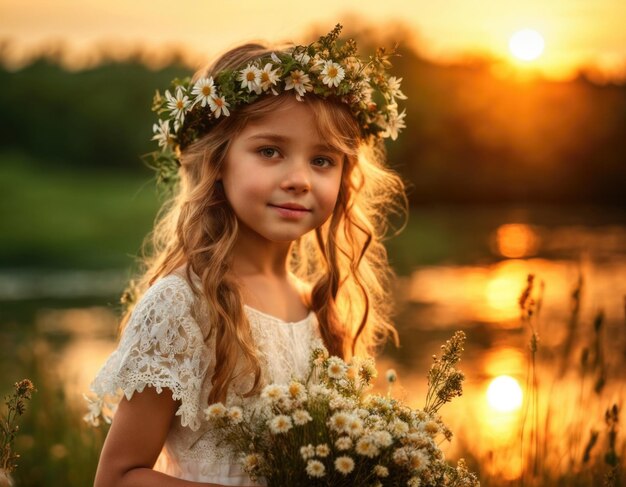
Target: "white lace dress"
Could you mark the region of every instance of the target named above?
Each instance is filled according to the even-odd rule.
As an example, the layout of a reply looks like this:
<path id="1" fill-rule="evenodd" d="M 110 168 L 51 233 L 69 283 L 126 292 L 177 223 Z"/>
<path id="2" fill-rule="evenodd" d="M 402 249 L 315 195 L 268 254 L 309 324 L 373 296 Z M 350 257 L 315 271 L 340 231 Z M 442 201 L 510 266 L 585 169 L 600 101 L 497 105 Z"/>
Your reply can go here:
<path id="1" fill-rule="evenodd" d="M 211 430 L 203 419 L 203 411 L 206 407 L 211 386 L 210 379 L 215 367 L 214 334 L 210 335 L 205 305 L 199 303 L 184 277 L 173 274 L 159 280 L 152 285 L 135 307 L 117 348 L 108 359 L 92 383 L 88 420 L 96 424 L 100 416 L 109 421 L 123 393 L 129 400 L 135 391 L 141 392 L 146 386 L 153 386 L 159 392 L 168 387 L 180 405 L 176 413 L 180 418 L 173 422 L 163 449 L 155 465 L 155 469 L 181 479 L 235 486 L 259 485 L 250 480 L 225 448 L 217 445 Z M 265 381 L 286 383 L 293 377 L 305 377 L 311 348 L 321 342 L 316 315 L 311 311 L 305 319 L 298 322 L 286 322 L 250 307 L 244 306 L 258 350 Z M 250 389 L 252 377 L 248 376 L 232 383 L 227 400 L 228 405 L 259 401 L 258 397 L 243 400 L 240 395 Z"/>

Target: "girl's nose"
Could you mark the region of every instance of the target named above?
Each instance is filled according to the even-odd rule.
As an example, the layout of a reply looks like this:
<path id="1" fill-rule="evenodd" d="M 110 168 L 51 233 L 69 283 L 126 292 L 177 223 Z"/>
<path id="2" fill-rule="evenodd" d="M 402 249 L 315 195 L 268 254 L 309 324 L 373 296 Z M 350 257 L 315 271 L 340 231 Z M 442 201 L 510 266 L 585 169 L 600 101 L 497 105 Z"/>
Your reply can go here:
<path id="1" fill-rule="evenodd" d="M 307 192 L 311 190 L 310 169 L 308 162 L 294 161 L 294 163 L 288 165 L 287 171 L 282 182 L 281 187 L 286 190 L 296 192 Z"/>

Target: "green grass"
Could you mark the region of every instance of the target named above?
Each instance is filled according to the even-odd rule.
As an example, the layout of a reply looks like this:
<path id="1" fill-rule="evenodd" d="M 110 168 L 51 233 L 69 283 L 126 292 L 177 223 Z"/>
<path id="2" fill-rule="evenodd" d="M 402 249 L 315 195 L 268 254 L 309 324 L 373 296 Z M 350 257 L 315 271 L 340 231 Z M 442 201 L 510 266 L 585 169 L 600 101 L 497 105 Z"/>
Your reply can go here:
<path id="1" fill-rule="evenodd" d="M 150 174 L 146 172 L 145 176 L 115 172 L 75 171 L 45 164 L 19 154 L 0 154 L 0 166 L 2 166 L 0 218 L 0 267 L 89 268 L 95 269 L 128 267 L 132 260 L 130 256 L 136 254 L 144 236 L 150 229 L 158 207 L 158 202 Z"/>

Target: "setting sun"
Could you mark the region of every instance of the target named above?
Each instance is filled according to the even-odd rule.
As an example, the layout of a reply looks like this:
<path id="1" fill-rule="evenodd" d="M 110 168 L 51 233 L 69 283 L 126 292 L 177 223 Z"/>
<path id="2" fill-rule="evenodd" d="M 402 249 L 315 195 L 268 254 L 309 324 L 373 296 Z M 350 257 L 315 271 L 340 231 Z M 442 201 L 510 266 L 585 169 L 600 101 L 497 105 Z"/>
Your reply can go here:
<path id="1" fill-rule="evenodd" d="M 501 375 L 492 380 L 487 390 L 487 401 L 491 408 L 497 411 L 504 412 L 510 412 L 519 409 L 522 404 L 522 390 L 517 380 L 512 377 L 505 375 Z"/>
<path id="2" fill-rule="evenodd" d="M 544 39 L 537 31 L 530 29 L 524 29 L 514 33 L 509 42 L 509 48 L 512 54 L 518 59 L 525 61 L 531 61 L 536 59 L 543 53 L 544 47 Z"/>

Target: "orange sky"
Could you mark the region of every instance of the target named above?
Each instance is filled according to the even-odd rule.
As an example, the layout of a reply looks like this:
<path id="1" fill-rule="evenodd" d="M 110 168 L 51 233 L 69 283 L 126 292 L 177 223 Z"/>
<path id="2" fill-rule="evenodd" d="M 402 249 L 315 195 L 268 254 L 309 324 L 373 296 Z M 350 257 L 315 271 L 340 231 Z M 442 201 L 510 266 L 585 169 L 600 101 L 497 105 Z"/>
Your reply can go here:
<path id="1" fill-rule="evenodd" d="M 15 65 L 29 52 L 41 45 L 50 45 L 51 41 L 63 41 L 71 54 L 70 63 L 78 64 L 92 53 L 95 45 L 114 43 L 123 49 L 130 45 L 146 45 L 156 52 L 164 46 L 179 45 L 205 58 L 241 41 L 253 39 L 311 41 L 307 34 L 312 22 L 329 30 L 338 20 L 349 26 L 351 15 L 378 26 L 391 21 L 403 21 L 414 35 L 413 41 L 399 37 L 399 42 L 417 42 L 422 53 L 433 59 L 455 58 L 467 52 L 490 52 L 520 66 L 524 63 L 513 61 L 508 51 L 508 40 L 516 30 L 527 27 L 536 29 L 545 37 L 545 53 L 539 60 L 524 64 L 554 78 L 567 78 L 582 64 L 593 64 L 603 69 L 609 77 L 621 76 L 626 70 L 626 0 L 446 0 L 440 3 L 429 0 L 317 0 L 313 3 L 282 0 L 249 1 L 179 0 L 175 1 L 151 0 L 0 0 L 0 39 L 12 39 L 9 55 Z"/>

